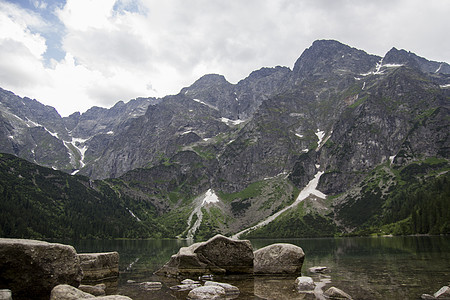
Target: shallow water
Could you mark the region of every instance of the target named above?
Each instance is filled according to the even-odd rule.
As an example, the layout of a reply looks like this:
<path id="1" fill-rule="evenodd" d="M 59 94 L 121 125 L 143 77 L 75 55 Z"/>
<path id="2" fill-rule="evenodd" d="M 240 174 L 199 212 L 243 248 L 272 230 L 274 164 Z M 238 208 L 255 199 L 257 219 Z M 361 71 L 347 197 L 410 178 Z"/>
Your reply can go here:
<path id="1" fill-rule="evenodd" d="M 253 247 L 257 249 L 273 243 L 291 243 L 302 247 L 305 253 L 305 260 L 301 275 L 310 276 L 317 282 L 321 281 L 324 285 L 323 291 L 332 286 L 340 288 L 356 299 L 418 299 L 422 293 L 432 294 L 450 282 L 450 236 L 413 236 L 408 237 L 346 238 L 296 239 L 279 239 L 251 240 Z M 180 280 L 157 276 L 152 273 L 163 265 L 180 247 L 188 245 L 186 241 L 178 240 L 139 240 L 87 241 L 72 241 L 78 253 L 91 252 L 117 251 L 120 253 L 119 280 L 110 287 L 109 292 L 126 295 L 136 300 L 145 299 L 185 299 L 188 293 L 176 293 L 170 290 L 171 286 L 179 284 Z M 295 277 L 224 276 L 214 278 L 215 281 L 230 283 L 238 287 L 241 292 L 237 299 L 304 299 L 294 289 Z M 163 287 L 156 291 L 145 291 L 135 283 L 127 283 L 128 279 L 138 282 L 151 281 L 163 282 Z M 307 269 L 314 266 L 326 266 L 331 271 L 324 275 L 310 274 Z"/>

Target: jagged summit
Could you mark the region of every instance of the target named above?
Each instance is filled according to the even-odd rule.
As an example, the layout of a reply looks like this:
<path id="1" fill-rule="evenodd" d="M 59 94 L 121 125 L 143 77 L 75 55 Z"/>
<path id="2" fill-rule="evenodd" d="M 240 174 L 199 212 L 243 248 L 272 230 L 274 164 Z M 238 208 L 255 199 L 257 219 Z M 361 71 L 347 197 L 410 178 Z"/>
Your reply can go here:
<path id="1" fill-rule="evenodd" d="M 356 49 L 334 40 L 317 40 L 307 49 L 306 49 L 295 63 L 293 71 L 296 77 L 320 76 L 331 73 L 365 73 L 373 67 L 380 58 L 377 56 L 368 54 L 362 50 Z"/>
<path id="2" fill-rule="evenodd" d="M 450 74 L 450 64 L 443 62 L 430 61 L 411 52 L 402 49 L 400 50 L 394 47 L 389 51 L 387 52 L 383 59 L 382 64 L 390 64 L 403 65 L 419 69 L 423 72 L 431 73 Z"/>

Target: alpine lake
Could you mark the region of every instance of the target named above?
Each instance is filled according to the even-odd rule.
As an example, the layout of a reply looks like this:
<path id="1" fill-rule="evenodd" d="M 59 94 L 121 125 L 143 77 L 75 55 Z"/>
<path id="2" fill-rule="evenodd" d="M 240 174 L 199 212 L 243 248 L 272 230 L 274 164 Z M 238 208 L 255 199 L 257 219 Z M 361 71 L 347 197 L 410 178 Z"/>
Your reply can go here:
<path id="1" fill-rule="evenodd" d="M 296 239 L 251 239 L 254 250 L 276 243 L 290 243 L 301 247 L 306 254 L 301 276 L 309 276 L 323 285 L 323 292 L 333 285 L 351 295 L 353 299 L 419 299 L 423 293 L 433 294 L 443 286 L 450 284 L 450 236 L 407 236 L 403 237 L 363 237 Z M 119 269 L 120 274 L 117 282 L 107 283 L 107 292 L 125 295 L 137 300 L 150 299 L 186 299 L 187 292 L 174 292 L 169 287 L 178 285 L 183 278 L 169 278 L 152 274 L 168 261 L 170 256 L 178 252 L 179 248 L 192 244 L 185 240 L 153 239 L 151 240 L 83 240 L 70 242 L 79 253 L 118 251 L 120 255 Z M 247 275 L 213 276 L 214 281 L 229 283 L 238 287 L 241 293 L 236 299 L 304 299 L 304 294 L 300 294 L 295 290 L 294 283 L 296 277 L 251 276 Z M 146 290 L 140 287 L 139 282 L 162 282 L 162 288 L 157 290 Z M 308 269 L 315 266 L 326 266 L 329 271 L 323 274 L 310 273 Z M 195 280 L 199 278 L 189 278 Z"/>

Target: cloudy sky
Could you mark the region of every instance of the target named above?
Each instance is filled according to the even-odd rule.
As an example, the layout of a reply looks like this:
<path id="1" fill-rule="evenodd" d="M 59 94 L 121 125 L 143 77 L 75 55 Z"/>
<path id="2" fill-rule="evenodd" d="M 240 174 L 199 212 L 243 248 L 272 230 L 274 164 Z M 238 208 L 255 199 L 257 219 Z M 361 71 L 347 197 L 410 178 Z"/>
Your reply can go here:
<path id="1" fill-rule="evenodd" d="M 235 83 L 249 75 L 252 70 L 280 65 L 292 68 L 295 61 L 316 39 L 335 39 L 354 47 L 382 56 L 392 47 L 408 50 L 432 60 L 450 62 L 450 0 L 207 0 L 0 0 L 0 86 L 21 96 L 26 96 L 55 107 L 63 117 L 75 111 L 83 112 L 93 106 L 109 107 L 120 100 L 126 101 L 141 96 L 161 96 L 178 93 L 183 86 L 188 86 L 205 73 L 223 74 L 230 82 Z"/>

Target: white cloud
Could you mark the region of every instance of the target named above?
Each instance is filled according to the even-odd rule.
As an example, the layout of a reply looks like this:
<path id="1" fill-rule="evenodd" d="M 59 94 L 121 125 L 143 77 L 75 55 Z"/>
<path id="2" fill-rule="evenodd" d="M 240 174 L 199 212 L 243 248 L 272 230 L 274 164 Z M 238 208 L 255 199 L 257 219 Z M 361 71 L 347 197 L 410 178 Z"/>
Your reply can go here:
<path id="1" fill-rule="evenodd" d="M 33 0 L 34 12 L 0 0 L 0 86 L 24 96 L 33 97 L 55 107 L 64 115 L 79 110 L 83 111 L 94 105 L 110 106 L 119 100 L 126 100 L 140 96 L 160 96 L 176 93 L 206 73 L 222 73 L 230 82 L 237 82 L 254 70 L 266 66 L 284 65 L 292 67 L 298 57 L 315 39 L 331 38 L 378 55 L 384 55 L 392 46 L 405 49 L 434 60 L 449 61 L 450 41 L 445 38 L 449 29 L 450 2 L 446 0 L 372 0 L 368 1 L 350 0 L 343 1 L 327 0 L 253 0 L 239 1 L 217 0 L 193 0 L 188 2 L 176 0 L 70 0 L 62 7 L 47 5 L 45 1 Z M 47 64 L 43 58 L 52 35 L 46 35 L 52 28 L 42 11 L 48 13 L 52 8 L 65 29 L 51 32 L 61 35 L 62 51 L 66 53 L 65 59 Z"/>

